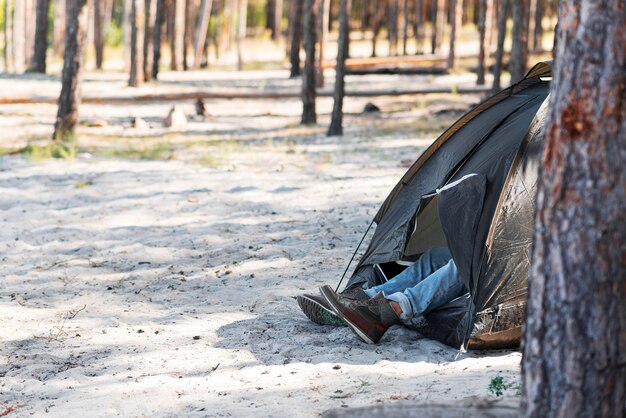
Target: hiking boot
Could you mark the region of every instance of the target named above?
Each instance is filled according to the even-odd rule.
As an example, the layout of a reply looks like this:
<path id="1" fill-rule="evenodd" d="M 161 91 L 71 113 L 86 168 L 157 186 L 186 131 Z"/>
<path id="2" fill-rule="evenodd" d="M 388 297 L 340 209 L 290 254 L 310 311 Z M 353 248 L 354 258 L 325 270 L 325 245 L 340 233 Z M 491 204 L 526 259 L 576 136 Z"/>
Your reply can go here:
<path id="1" fill-rule="evenodd" d="M 309 319 L 314 322 L 321 325 L 346 326 L 345 322 L 335 314 L 324 298 L 318 295 L 303 294 L 296 297 L 297 301 L 300 308 Z"/>
<path id="2" fill-rule="evenodd" d="M 312 321 L 321 325 L 346 326 L 345 322 L 335 314 L 324 298 L 320 295 L 302 294 L 304 295 L 298 295 L 296 299 L 303 313 Z M 360 286 L 342 291 L 342 295 L 348 299 L 355 300 L 365 300 L 369 298 Z"/>
<path id="3" fill-rule="evenodd" d="M 371 299 L 365 300 L 354 300 L 348 299 L 334 292 L 331 287 L 325 285 L 320 288 L 320 292 L 324 297 L 337 316 L 344 320 L 349 327 L 360 337 L 366 342 L 372 344 L 376 344 L 382 337 L 389 327 L 400 322 L 398 316 L 388 301 L 380 294 Z"/>

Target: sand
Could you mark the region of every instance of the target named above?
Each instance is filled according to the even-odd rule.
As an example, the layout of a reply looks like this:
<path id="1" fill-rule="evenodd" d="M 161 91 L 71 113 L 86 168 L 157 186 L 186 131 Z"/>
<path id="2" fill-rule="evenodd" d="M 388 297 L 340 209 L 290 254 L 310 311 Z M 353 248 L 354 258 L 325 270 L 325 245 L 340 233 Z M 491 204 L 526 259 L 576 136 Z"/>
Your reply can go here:
<path id="1" fill-rule="evenodd" d="M 383 199 L 406 170 L 406 160 L 413 160 L 437 135 L 412 121 L 457 106 L 457 112 L 477 101 L 477 97 L 437 99 L 428 110 L 415 105 L 418 99 L 379 99 L 383 115 L 361 115 L 364 100 L 347 101 L 346 136 L 326 139 L 324 133 L 332 101 L 320 101 L 320 125 L 305 129 L 298 126 L 298 102 L 221 101 L 211 104 L 212 118 L 192 119 L 185 132 L 170 132 L 159 123 L 171 104 L 156 103 L 134 108 L 83 106 L 81 119 L 105 118 L 107 127 L 83 127 L 83 147 L 74 161 L 54 160 L 33 161 L 21 155 L 0 157 L 0 324 L 0 415 L 6 407 L 16 407 L 7 416 L 45 416 L 136 417 L 209 416 L 316 417 L 328 409 L 410 401 L 451 401 L 494 397 L 486 390 L 491 379 L 500 374 L 512 387 L 519 383 L 519 351 L 460 352 L 402 327 L 393 327 L 375 347 L 362 342 L 347 328 L 324 327 L 312 323 L 300 312 L 294 296 L 336 282 Z M 9 144 L 21 145 L 29 134 L 35 142 L 44 140 L 56 110 L 52 105 L 33 108 L 11 106 L 0 109 Z M 144 148 L 168 141 L 166 157 L 154 160 L 115 158 L 98 153 L 97 149 L 127 146 Z M 150 132 L 134 132 L 127 119 L 134 112 L 147 119 Z M 432 127 L 450 123 L 455 116 L 444 113 L 427 121 Z M 517 400 L 514 386 L 503 398 Z M 185 102 L 184 109 L 191 114 L 194 106 Z"/>

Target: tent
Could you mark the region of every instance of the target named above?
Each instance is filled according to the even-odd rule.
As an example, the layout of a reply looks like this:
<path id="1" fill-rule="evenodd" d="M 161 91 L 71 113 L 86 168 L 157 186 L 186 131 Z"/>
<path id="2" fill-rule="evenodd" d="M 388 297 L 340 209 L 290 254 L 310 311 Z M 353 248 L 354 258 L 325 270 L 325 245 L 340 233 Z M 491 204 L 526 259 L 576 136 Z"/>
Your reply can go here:
<path id="1" fill-rule="evenodd" d="M 524 320 L 536 190 L 543 141 L 551 65 L 545 62 L 535 65 L 522 80 L 486 100 L 463 116 L 434 141 L 413 164 L 385 200 L 374 219 L 376 228 L 368 247 L 355 269 L 346 287 L 376 285 L 395 275 L 427 248 L 436 245 L 448 245 L 468 293 L 429 313 L 417 328 L 424 336 L 460 348 L 501 348 L 519 345 L 522 324 Z"/>

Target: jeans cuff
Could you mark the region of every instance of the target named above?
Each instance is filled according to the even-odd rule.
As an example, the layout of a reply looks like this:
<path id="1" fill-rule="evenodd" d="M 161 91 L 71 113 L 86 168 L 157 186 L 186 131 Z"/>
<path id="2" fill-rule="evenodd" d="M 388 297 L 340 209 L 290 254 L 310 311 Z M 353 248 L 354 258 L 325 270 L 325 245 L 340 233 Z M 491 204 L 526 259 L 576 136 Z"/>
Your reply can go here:
<path id="1" fill-rule="evenodd" d="M 408 299 L 402 292 L 397 292 L 390 295 L 384 295 L 386 299 L 390 301 L 397 302 L 400 306 L 402 313 L 399 320 L 406 321 L 410 320 L 413 316 L 411 305 Z"/>

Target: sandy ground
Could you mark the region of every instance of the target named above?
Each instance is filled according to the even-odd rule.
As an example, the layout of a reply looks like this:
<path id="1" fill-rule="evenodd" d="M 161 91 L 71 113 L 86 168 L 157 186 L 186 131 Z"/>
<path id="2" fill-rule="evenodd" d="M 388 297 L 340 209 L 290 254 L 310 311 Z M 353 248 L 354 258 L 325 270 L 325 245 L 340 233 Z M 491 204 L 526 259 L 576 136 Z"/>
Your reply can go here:
<path id="1" fill-rule="evenodd" d="M 363 343 L 347 328 L 321 327 L 306 320 L 293 297 L 300 292 L 312 292 L 325 283 L 336 284 L 349 258 L 383 199 L 413 160 L 441 130 L 480 98 L 471 95 L 427 98 L 385 98 L 374 100 L 384 111 L 380 114 L 362 114 L 363 100 L 347 100 L 346 135 L 330 139 L 324 136 L 332 101 L 319 100 L 320 124 L 306 129 L 298 125 L 300 105 L 297 101 L 220 101 L 211 104 L 209 119 L 192 119 L 185 129 L 172 132 L 161 125 L 171 103 L 151 103 L 140 107 L 82 106 L 81 120 L 104 119 L 106 127 L 83 127 L 79 156 L 73 161 L 53 160 L 33 161 L 21 155 L 0 157 L 0 402 L 6 407 L 18 406 L 8 416 L 121 416 L 130 417 L 213 416 L 314 417 L 329 409 L 408 401 L 448 401 L 491 397 L 486 387 L 497 374 L 514 387 L 519 381 L 519 351 L 469 352 L 465 354 L 400 327 L 393 327 L 376 347 Z M 56 107 L 40 105 L 0 107 L 3 147 L 18 147 L 48 138 Z M 54 79 L 34 80 L 13 80 L 18 91 L 53 89 Z M 156 147 L 161 150 L 150 159 L 110 157 L 131 150 L 144 153 Z M 114 76 L 108 80 L 88 82 L 86 89 L 113 89 L 121 82 Z M 143 117 L 149 125 L 142 130 L 130 128 L 129 117 Z M 259 86 L 284 77 L 285 73 L 255 77 Z M 505 391 L 507 400 L 517 400 L 514 388 Z M 427 77 L 399 81 L 428 84 Z M 180 103 L 187 113 L 193 113 L 193 104 Z M 221 74 L 205 83 L 220 83 Z"/>

